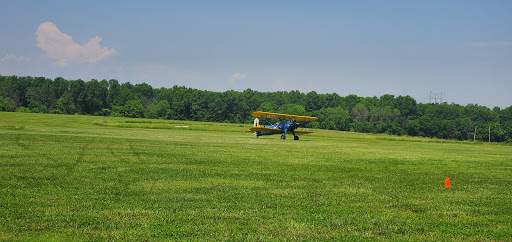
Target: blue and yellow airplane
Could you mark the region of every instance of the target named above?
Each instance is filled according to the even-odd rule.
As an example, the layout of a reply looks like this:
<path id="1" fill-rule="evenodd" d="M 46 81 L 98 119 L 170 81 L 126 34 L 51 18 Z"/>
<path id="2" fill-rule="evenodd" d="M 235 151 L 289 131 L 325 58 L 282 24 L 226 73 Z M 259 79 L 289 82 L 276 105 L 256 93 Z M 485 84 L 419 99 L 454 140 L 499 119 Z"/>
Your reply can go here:
<path id="1" fill-rule="evenodd" d="M 280 119 L 281 121 L 267 127 L 260 127 L 258 118 L 255 119 L 254 126 L 247 132 L 254 132 L 254 135 L 257 137 L 264 135 L 269 135 L 285 133 L 281 135 L 281 139 L 286 139 L 287 132 L 291 132 L 294 136 L 294 140 L 300 140 L 298 134 L 307 134 L 312 133 L 312 131 L 304 130 L 295 130 L 301 126 L 305 126 L 305 122 L 306 123 L 317 120 L 317 117 L 301 116 L 275 113 L 265 112 L 258 112 L 260 111 L 252 113 L 252 116 L 256 117 L 267 118 Z"/>

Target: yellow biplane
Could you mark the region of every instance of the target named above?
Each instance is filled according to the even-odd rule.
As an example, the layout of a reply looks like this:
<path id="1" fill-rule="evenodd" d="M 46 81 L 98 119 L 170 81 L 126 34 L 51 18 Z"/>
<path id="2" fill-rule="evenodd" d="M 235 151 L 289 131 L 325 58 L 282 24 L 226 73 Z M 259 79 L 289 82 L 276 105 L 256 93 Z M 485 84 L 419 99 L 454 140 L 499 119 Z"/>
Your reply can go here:
<path id="1" fill-rule="evenodd" d="M 286 139 L 287 132 L 291 132 L 294 136 L 294 140 L 299 140 L 299 134 L 308 134 L 313 132 L 305 128 L 305 130 L 296 130 L 300 127 L 305 127 L 305 124 L 318 119 L 317 117 L 301 116 L 275 113 L 265 112 L 261 112 L 259 111 L 252 113 L 252 116 L 257 117 L 255 120 L 254 125 L 248 132 L 254 132 L 254 135 L 257 137 L 264 135 L 270 135 L 284 133 L 281 135 L 281 139 Z M 263 126 L 264 127 L 260 126 L 258 118 L 262 118 L 279 119 L 280 121 L 267 127 Z"/>

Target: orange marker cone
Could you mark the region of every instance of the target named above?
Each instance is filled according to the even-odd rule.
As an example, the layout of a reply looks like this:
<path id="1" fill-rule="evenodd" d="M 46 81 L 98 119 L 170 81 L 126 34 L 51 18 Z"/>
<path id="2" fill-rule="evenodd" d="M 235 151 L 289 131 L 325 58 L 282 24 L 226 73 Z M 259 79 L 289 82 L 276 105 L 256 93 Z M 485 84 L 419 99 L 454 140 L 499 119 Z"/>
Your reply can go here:
<path id="1" fill-rule="evenodd" d="M 451 187 L 449 177 L 447 177 L 445 181 L 445 187 Z"/>

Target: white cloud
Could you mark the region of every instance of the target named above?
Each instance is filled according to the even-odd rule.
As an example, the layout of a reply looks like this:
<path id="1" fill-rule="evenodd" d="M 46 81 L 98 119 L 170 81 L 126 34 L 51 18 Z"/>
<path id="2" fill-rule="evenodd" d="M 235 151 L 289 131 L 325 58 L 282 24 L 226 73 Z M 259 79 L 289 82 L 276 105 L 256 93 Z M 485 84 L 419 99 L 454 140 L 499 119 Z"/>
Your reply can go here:
<path id="1" fill-rule="evenodd" d="M 11 53 L 7 54 L 4 57 L 0 58 L 0 62 L 3 63 L 13 63 L 11 62 L 19 63 L 26 62 L 30 61 L 30 58 L 28 57 L 21 56 L 17 56 Z"/>
<path id="2" fill-rule="evenodd" d="M 237 72 L 232 75 L 230 80 L 228 81 L 232 83 L 238 80 L 242 80 L 246 79 L 246 75 L 239 72 Z"/>
<path id="3" fill-rule="evenodd" d="M 56 64 L 60 66 L 64 66 L 71 62 L 84 63 L 82 62 L 94 63 L 116 54 L 117 54 L 116 50 L 112 48 L 110 49 L 100 46 L 101 37 L 97 36 L 91 39 L 87 43 L 80 45 L 73 40 L 71 36 L 61 32 L 53 22 L 43 22 L 38 28 L 36 32 L 37 40 L 37 46 L 43 50 L 49 58 L 56 60 Z"/>

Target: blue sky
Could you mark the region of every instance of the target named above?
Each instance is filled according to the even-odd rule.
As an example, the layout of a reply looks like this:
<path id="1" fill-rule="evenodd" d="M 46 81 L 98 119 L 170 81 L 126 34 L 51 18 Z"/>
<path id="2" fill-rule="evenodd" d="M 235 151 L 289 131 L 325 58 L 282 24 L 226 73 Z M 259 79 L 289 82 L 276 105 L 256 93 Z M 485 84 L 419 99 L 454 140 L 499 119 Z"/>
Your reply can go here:
<path id="1" fill-rule="evenodd" d="M 216 91 L 251 89 L 261 91 L 298 90 L 304 92 L 337 93 L 343 96 L 354 94 L 359 96 L 410 95 L 419 102 L 427 102 L 430 92 L 443 93 L 447 101 L 465 105 L 469 103 L 504 108 L 512 105 L 512 1 L 275 1 L 22 1 L 0 1 L 0 32 L 0 75 L 63 77 L 67 79 L 117 79 L 121 82 L 141 83 L 145 82 L 155 87 L 170 87 L 177 85 Z"/>

